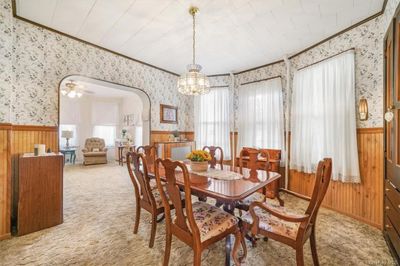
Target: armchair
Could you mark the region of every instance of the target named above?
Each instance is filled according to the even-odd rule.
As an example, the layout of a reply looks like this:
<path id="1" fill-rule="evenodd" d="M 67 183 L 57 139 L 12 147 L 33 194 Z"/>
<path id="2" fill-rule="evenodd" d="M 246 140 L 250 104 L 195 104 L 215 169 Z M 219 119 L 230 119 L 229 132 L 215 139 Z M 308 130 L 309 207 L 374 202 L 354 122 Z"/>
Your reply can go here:
<path id="1" fill-rule="evenodd" d="M 104 139 L 93 137 L 91 138 L 86 139 L 85 143 L 85 147 L 86 148 L 82 149 L 84 161 L 83 162 L 84 165 L 103 164 L 107 163 L 107 148 L 105 147 L 105 143 Z"/>

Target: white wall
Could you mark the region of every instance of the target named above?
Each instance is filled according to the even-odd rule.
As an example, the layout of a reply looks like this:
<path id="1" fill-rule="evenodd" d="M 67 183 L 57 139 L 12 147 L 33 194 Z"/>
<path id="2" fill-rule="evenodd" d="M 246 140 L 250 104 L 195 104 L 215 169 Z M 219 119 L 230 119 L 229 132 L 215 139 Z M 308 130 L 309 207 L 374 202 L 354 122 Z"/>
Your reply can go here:
<path id="1" fill-rule="evenodd" d="M 82 162 L 83 155 L 81 150 L 84 148 L 86 139 L 93 136 L 92 109 L 93 102 L 101 102 L 114 103 L 118 105 L 118 115 L 116 127 L 116 138 L 121 138 L 121 129 L 126 128 L 123 123 L 123 116 L 126 114 L 134 114 L 139 116 L 142 121 L 144 116 L 148 118 L 148 114 L 143 116 L 144 110 L 142 101 L 140 97 L 133 92 L 131 96 L 122 98 L 104 97 L 97 97 L 89 95 L 85 95 L 80 98 L 76 98 L 72 99 L 65 96 L 61 96 L 60 101 L 60 125 L 70 124 L 77 125 L 77 135 L 74 137 L 79 147 L 77 153 L 77 160 Z M 142 136 L 145 138 L 140 140 L 140 144 L 149 139 L 149 122 L 148 120 L 142 124 L 143 128 Z M 115 160 L 115 147 L 109 147 L 107 154 L 108 160 Z M 60 146 L 64 147 L 66 142 L 65 139 L 60 139 Z M 134 136 L 135 132 L 135 128 L 131 128 L 132 135 Z M 147 113 L 149 112 L 149 108 L 147 108 Z"/>

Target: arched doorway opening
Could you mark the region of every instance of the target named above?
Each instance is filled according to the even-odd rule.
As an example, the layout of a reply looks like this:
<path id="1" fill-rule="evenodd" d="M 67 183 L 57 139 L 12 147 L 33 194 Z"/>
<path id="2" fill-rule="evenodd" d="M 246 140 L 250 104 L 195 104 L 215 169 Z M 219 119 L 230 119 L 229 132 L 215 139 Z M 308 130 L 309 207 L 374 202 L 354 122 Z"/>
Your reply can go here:
<path id="1" fill-rule="evenodd" d="M 71 75 L 66 77 L 60 82 L 59 89 L 59 145 L 60 151 L 65 152 L 66 163 L 79 163 L 92 164 L 84 161 L 83 149 L 87 149 L 86 144 L 88 139 L 99 138 L 104 141 L 106 158 L 98 162 L 106 162 L 118 161 L 119 157 L 118 146 L 125 145 L 131 147 L 136 147 L 149 144 L 150 138 L 150 132 L 151 106 L 149 96 L 143 90 L 89 77 L 78 75 Z M 93 148 L 96 152 L 98 148 Z"/>

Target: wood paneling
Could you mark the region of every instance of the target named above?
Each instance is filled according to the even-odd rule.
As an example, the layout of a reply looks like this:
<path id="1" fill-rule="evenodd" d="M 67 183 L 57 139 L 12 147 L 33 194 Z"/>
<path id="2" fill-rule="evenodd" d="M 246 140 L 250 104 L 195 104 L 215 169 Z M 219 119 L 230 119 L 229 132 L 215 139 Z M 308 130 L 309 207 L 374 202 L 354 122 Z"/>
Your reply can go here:
<path id="1" fill-rule="evenodd" d="M 151 136 L 150 140 L 151 144 L 154 144 L 156 142 L 162 142 L 169 141 L 172 131 L 151 131 Z M 179 131 L 181 138 L 185 138 L 188 140 L 193 141 L 194 139 L 194 132 L 190 131 Z"/>
<path id="2" fill-rule="evenodd" d="M 11 132 L 11 124 L 0 124 L 0 240 L 8 238 L 11 236 L 10 232 L 11 203 L 11 148 L 10 144 Z"/>
<path id="3" fill-rule="evenodd" d="M 334 210 L 352 217 L 382 229 L 383 209 L 383 128 L 373 128 L 371 129 L 358 129 L 357 134 L 359 159 L 361 179 L 361 184 L 357 184 L 345 183 L 333 181 L 329 187 L 324 201 L 323 206 Z M 310 197 L 314 183 L 314 175 L 310 174 L 306 174 L 291 170 L 289 181 L 289 189 Z"/>
<path id="4" fill-rule="evenodd" d="M 13 202 L 13 206 L 16 206 L 18 200 L 14 191 L 18 191 L 18 182 L 16 182 L 18 175 L 19 161 L 19 157 L 22 153 L 33 152 L 34 144 L 46 144 L 46 151 L 49 147 L 53 152 L 58 152 L 59 149 L 58 144 L 58 127 L 34 126 L 29 126 L 13 125 L 11 133 L 11 152 L 12 168 Z M 16 214 L 16 210 L 17 209 L 13 208 L 12 217 L 13 224 L 15 224 Z"/>
<path id="5" fill-rule="evenodd" d="M 18 236 L 23 235 L 63 223 L 63 172 L 64 158 L 61 153 L 54 153 L 53 155 L 41 156 L 20 156 L 19 161 L 19 167 L 18 220 Z"/>

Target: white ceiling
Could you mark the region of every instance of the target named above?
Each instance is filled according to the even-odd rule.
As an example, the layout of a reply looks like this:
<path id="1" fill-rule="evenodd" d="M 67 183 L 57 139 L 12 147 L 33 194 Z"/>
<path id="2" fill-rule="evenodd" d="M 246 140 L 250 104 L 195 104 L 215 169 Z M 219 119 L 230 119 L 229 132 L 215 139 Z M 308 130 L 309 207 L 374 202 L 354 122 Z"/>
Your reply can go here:
<path id="1" fill-rule="evenodd" d="M 92 79 L 80 76 L 71 76 L 61 81 L 60 88 L 64 87 L 67 82 L 73 81 L 77 84 L 82 86 L 81 90 L 82 90 L 84 96 L 87 95 L 95 97 L 104 98 L 125 98 L 130 97 L 133 95 L 137 95 L 142 93 L 141 91 L 135 90 L 131 88 L 120 85 Z"/>
<path id="2" fill-rule="evenodd" d="M 187 64 L 191 62 L 191 42 L 192 38 L 191 19 L 187 9 L 193 4 L 201 8 L 197 18 L 197 63 L 202 64 L 205 74 L 214 74 L 240 71 L 282 59 L 284 55 L 294 54 L 380 11 L 385 0 L 191 0 L 43 0 L 17 0 L 17 15 L 111 50 L 176 73 L 184 72 Z"/>

